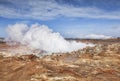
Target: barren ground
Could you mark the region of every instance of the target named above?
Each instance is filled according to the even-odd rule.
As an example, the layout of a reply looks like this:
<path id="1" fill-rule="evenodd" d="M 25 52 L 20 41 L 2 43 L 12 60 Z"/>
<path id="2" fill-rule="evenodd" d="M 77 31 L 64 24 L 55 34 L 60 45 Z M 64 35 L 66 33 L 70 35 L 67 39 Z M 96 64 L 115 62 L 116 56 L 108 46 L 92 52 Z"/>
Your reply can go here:
<path id="1" fill-rule="evenodd" d="M 96 44 L 96 46 L 94 47 L 88 47 L 71 53 L 59 54 L 54 54 L 41 57 L 37 57 L 33 55 L 27 55 L 8 57 L 4 57 L 3 54 L 5 52 L 1 51 L 0 52 L 0 81 L 120 81 L 120 40 L 118 39 L 113 39 L 109 40 L 76 40 L 78 41 L 87 42 L 91 42 Z M 0 50 L 10 48 L 4 43 L 0 43 Z"/>

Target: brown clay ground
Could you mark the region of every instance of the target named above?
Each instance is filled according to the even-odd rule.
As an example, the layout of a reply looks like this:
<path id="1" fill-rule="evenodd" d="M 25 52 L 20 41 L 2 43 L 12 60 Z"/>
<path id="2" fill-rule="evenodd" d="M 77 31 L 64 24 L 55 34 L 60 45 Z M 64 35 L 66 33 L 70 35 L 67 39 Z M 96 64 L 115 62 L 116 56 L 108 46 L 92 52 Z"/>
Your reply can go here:
<path id="1" fill-rule="evenodd" d="M 54 54 L 46 56 L 44 56 L 40 58 L 33 55 L 27 55 L 8 57 L 3 57 L 2 53 L 4 53 L 1 50 L 0 54 L 0 81 L 120 81 L 120 41 L 116 40 L 112 41 L 105 41 L 91 40 L 87 42 L 92 42 L 98 44 L 94 47 L 88 47 L 81 50 L 75 51 L 71 53 L 59 54 L 58 55 Z M 0 49 L 5 49 L 10 47 L 3 43 L 0 44 Z M 84 41 L 82 42 L 86 42 L 88 41 Z"/>

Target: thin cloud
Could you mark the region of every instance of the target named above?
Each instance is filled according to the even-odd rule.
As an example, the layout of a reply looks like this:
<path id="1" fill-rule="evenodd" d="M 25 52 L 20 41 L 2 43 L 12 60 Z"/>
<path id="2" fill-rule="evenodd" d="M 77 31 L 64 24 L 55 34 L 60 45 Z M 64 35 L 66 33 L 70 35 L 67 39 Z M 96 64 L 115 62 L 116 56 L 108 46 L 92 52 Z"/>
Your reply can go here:
<path id="1" fill-rule="evenodd" d="M 110 36 L 99 34 L 89 34 L 91 35 L 86 35 L 84 38 L 97 39 L 108 39 L 113 37 L 111 36 Z"/>
<path id="2" fill-rule="evenodd" d="M 76 7 L 72 5 L 73 6 L 69 5 L 62 5 L 53 0 L 35 0 L 37 1 L 29 0 L 25 1 L 21 0 L 18 2 L 18 0 L 7 0 L 7 3 L 9 3 L 9 5 L 5 4 L 0 4 L 0 16 L 2 17 L 11 18 L 28 19 L 33 19 L 46 20 L 53 19 L 60 16 L 68 17 L 79 18 L 81 17 L 86 18 L 92 18 L 97 19 L 101 18 L 106 19 L 120 19 L 120 11 L 109 11 L 109 12 L 102 9 L 101 9 L 94 7 Z"/>

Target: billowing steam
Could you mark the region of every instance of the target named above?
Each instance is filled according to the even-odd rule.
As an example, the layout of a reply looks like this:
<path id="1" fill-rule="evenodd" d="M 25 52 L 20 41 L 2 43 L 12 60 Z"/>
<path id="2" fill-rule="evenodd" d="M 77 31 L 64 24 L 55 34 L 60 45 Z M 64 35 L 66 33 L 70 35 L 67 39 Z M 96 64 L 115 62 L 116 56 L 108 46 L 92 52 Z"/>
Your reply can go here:
<path id="1" fill-rule="evenodd" d="M 53 32 L 53 31 L 46 26 L 44 25 L 34 24 L 29 27 L 28 25 L 24 24 L 17 24 L 13 25 L 9 25 L 7 29 L 8 35 L 7 41 L 10 42 L 8 43 L 14 45 L 19 44 L 23 46 L 28 46 L 26 47 L 32 49 L 42 51 L 49 53 L 69 52 L 83 48 L 87 46 L 90 46 L 91 44 L 80 43 L 80 42 L 78 43 L 74 41 L 68 42 L 70 41 L 67 41 L 58 33 Z"/>

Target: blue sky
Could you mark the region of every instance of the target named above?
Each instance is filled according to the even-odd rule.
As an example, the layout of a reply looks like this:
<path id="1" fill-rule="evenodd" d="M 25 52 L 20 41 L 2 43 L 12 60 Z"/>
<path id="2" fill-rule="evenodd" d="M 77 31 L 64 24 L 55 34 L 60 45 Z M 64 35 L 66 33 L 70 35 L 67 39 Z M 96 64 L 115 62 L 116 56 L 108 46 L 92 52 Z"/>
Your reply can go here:
<path id="1" fill-rule="evenodd" d="M 5 37 L 7 36 L 5 30 L 6 29 L 8 25 L 18 23 L 24 23 L 30 25 L 35 23 L 44 24 L 48 26 L 50 28 L 54 30 L 52 31 L 58 32 L 65 37 L 76 37 L 81 38 L 88 37 L 94 34 L 95 35 L 99 36 L 100 35 L 116 37 L 120 37 L 120 0 L 0 0 L 0 37 Z"/>

